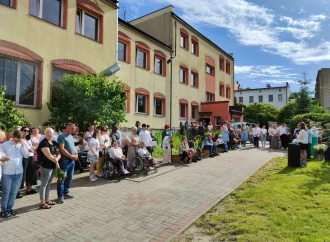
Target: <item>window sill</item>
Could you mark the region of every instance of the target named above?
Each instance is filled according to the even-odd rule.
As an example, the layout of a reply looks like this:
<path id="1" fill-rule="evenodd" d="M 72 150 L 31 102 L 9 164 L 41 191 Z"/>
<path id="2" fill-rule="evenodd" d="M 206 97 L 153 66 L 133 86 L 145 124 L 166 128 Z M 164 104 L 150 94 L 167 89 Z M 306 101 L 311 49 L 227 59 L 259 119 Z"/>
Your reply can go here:
<path id="1" fill-rule="evenodd" d="M 87 39 L 94 42 L 102 45 L 102 43 L 96 40 L 90 38 L 81 34 L 77 33 L 74 33 L 77 35 Z"/>
<path id="2" fill-rule="evenodd" d="M 162 77 L 166 77 L 166 75 L 161 74 L 154 72 L 153 73 Z"/>
<path id="3" fill-rule="evenodd" d="M 17 9 L 15 7 L 11 6 L 1 3 L 0 2 L 0 6 L 5 6 L 12 9 Z"/>
<path id="4" fill-rule="evenodd" d="M 152 116 L 159 118 L 165 118 L 165 116 L 163 115 L 159 115 L 155 114 Z"/>
<path id="5" fill-rule="evenodd" d="M 55 26 L 64 30 L 65 30 L 67 29 L 61 26 L 48 21 L 44 19 L 38 17 L 31 14 L 27 15 L 33 18 L 37 19 L 41 21 L 49 24 Z"/>
<path id="6" fill-rule="evenodd" d="M 37 108 L 37 106 L 32 106 L 19 104 L 15 104 L 16 109 L 17 108 L 21 108 L 34 109 L 40 109 L 42 108 Z"/>
<path id="7" fill-rule="evenodd" d="M 144 113 L 135 112 L 135 114 L 142 115 L 148 115 L 150 114 Z"/>
<path id="8" fill-rule="evenodd" d="M 118 59 L 118 61 L 128 64 L 130 64 L 130 62 Z"/>
<path id="9" fill-rule="evenodd" d="M 179 84 L 186 85 L 187 87 L 188 84 L 187 83 L 179 82 Z"/>
<path id="10" fill-rule="evenodd" d="M 137 65 L 135 65 L 136 67 L 142 70 L 148 71 L 149 73 L 149 70 L 145 68 L 141 67 Z"/>
<path id="11" fill-rule="evenodd" d="M 187 120 L 187 118 L 183 117 L 179 117 L 180 120 Z"/>
<path id="12" fill-rule="evenodd" d="M 220 67 L 220 71 L 225 72 L 223 68 L 222 70 Z"/>
<path id="13" fill-rule="evenodd" d="M 205 72 L 205 74 L 210 76 L 215 77 L 215 76 L 216 75 L 212 74 Z"/>
<path id="14" fill-rule="evenodd" d="M 195 86 L 193 86 L 191 85 L 192 88 L 199 89 L 199 87 Z"/>
<path id="15" fill-rule="evenodd" d="M 199 57 L 199 55 L 194 53 L 190 53 L 194 56 L 197 57 Z"/>

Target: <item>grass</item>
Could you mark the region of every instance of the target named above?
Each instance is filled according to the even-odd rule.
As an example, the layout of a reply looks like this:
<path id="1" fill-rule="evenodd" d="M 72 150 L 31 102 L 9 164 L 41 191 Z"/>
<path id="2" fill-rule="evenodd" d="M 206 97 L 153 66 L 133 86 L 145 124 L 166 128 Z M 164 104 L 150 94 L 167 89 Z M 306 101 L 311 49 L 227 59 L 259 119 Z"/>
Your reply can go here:
<path id="1" fill-rule="evenodd" d="M 307 168 L 293 168 L 287 167 L 287 157 L 282 158 L 277 158 L 271 161 L 221 202 L 199 218 L 192 227 L 197 227 L 200 235 L 211 236 L 211 240 L 216 241 L 306 241 L 330 241 L 330 162 L 313 161 L 309 162 Z M 186 236 L 185 241 L 191 241 L 191 235 Z"/>

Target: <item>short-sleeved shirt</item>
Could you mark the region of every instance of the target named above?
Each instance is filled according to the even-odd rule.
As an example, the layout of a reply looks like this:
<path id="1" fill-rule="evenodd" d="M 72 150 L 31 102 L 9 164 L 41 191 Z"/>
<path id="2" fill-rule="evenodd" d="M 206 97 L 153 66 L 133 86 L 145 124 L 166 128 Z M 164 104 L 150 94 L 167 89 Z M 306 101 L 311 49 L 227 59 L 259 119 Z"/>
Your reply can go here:
<path id="1" fill-rule="evenodd" d="M 75 155 L 76 153 L 75 145 L 74 144 L 74 140 L 72 135 L 68 135 L 64 133 L 63 133 L 58 137 L 57 141 L 58 145 L 64 144 L 64 148 L 72 155 Z M 63 155 L 62 155 L 63 158 L 69 159 L 71 159 L 67 157 Z"/>
<path id="2" fill-rule="evenodd" d="M 96 138 L 91 138 L 89 143 L 90 147 L 91 145 L 94 152 L 95 152 L 97 156 L 99 156 L 100 144 L 99 140 L 95 139 Z M 89 148 L 88 155 L 96 155 L 92 152 L 91 148 Z"/>
<path id="3" fill-rule="evenodd" d="M 38 149 L 37 147 L 38 161 L 42 167 L 48 169 L 52 169 L 56 168 L 56 164 L 52 161 L 47 158 L 42 151 L 42 148 L 48 148 L 50 149 L 50 153 L 54 156 L 56 155 L 56 156 L 60 153 L 58 145 L 58 143 L 54 141 L 51 142 L 54 144 L 50 144 L 47 139 L 43 139 L 39 144 Z"/>

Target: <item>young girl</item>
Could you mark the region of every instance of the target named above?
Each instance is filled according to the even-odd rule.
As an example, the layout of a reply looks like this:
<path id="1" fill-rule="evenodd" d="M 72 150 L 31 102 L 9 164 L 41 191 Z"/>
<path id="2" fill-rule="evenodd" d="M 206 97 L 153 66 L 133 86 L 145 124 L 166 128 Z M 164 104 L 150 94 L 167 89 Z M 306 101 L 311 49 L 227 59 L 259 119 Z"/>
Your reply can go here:
<path id="1" fill-rule="evenodd" d="M 266 143 L 267 131 L 266 127 L 267 126 L 263 125 L 260 131 L 262 144 L 262 147 L 265 148 Z"/>
<path id="2" fill-rule="evenodd" d="M 245 147 L 247 141 L 249 140 L 248 135 L 249 135 L 248 132 L 249 128 L 245 125 L 245 123 L 242 124 L 242 129 L 241 138 L 242 146 Z"/>
<path id="3" fill-rule="evenodd" d="M 99 140 L 100 134 L 100 130 L 96 129 L 95 129 L 93 134 L 89 141 L 89 149 L 87 159 L 88 162 L 90 162 L 90 181 L 95 182 L 97 179 L 94 175 L 96 163 L 98 162 L 99 156 L 100 144 Z"/>

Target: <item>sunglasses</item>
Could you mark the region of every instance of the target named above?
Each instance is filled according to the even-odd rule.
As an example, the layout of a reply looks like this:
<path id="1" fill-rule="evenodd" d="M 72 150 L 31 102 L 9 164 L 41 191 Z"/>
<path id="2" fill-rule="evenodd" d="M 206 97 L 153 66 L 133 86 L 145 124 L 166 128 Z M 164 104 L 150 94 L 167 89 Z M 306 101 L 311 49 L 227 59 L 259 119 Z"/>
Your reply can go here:
<path id="1" fill-rule="evenodd" d="M 23 130 L 23 132 L 29 132 L 29 130 Z"/>

